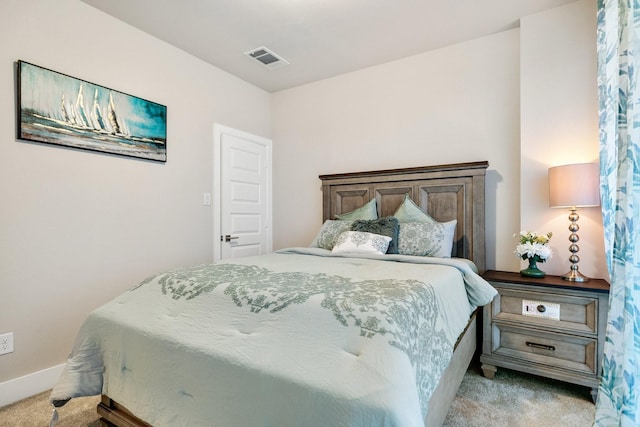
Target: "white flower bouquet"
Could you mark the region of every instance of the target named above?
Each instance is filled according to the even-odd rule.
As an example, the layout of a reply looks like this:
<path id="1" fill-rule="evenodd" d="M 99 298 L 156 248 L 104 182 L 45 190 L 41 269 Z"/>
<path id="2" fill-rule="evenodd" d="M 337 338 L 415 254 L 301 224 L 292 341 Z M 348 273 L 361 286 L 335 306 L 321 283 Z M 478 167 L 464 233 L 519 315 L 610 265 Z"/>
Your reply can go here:
<path id="1" fill-rule="evenodd" d="M 548 245 L 549 242 L 552 236 L 551 232 L 544 234 L 538 234 L 535 232 L 521 231 L 519 235 L 514 233 L 514 235 L 518 240 L 519 244 L 516 246 L 515 255 L 525 260 L 530 258 L 534 258 L 539 262 L 543 262 L 552 257 L 552 250 Z"/>

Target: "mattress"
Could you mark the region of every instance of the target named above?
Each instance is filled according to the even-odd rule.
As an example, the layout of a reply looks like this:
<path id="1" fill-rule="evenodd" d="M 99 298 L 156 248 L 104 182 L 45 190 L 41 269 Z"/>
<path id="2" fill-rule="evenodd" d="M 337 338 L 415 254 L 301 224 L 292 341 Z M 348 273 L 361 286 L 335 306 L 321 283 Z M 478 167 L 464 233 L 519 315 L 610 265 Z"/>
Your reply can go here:
<path id="1" fill-rule="evenodd" d="M 292 426 L 296 425 L 367 426 L 422 426 L 430 397 L 450 359 L 458 336 L 462 333 L 474 309 L 491 301 L 497 292 L 475 272 L 470 262 L 456 259 L 386 255 L 335 256 L 329 251 L 316 248 L 291 248 L 266 255 L 236 259 L 170 271 L 150 277 L 90 314 L 82 326 L 64 371 L 49 397 L 56 407 L 74 397 L 107 394 L 153 426 Z"/>

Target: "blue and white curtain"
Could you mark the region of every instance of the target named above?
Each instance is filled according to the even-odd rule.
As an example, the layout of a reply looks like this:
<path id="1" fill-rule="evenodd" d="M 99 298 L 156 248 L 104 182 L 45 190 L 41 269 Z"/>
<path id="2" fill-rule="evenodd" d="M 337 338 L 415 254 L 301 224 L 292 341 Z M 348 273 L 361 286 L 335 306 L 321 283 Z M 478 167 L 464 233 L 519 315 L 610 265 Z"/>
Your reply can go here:
<path id="1" fill-rule="evenodd" d="M 602 374 L 596 406 L 595 426 L 640 426 L 640 378 L 640 87 L 640 0 L 598 0 L 598 21 L 597 25 L 601 191 L 606 258 L 611 279 L 610 302 Z"/>

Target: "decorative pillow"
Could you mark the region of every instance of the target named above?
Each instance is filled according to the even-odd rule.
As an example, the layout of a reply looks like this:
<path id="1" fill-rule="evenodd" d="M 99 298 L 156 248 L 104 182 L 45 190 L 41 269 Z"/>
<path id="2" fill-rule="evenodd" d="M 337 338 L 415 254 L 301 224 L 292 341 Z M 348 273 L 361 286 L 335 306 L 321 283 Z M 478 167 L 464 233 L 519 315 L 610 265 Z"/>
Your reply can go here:
<path id="1" fill-rule="evenodd" d="M 342 232 L 350 230 L 353 223 L 353 221 L 334 220 L 326 220 L 311 244 L 310 247 L 317 247 L 329 250 L 332 250 L 338 237 Z"/>
<path id="2" fill-rule="evenodd" d="M 410 199 L 408 193 L 407 193 L 402 203 L 396 211 L 393 216 L 397 218 L 400 223 L 418 222 L 427 223 L 437 223 L 437 221 L 430 216 L 425 212 Z"/>
<path id="3" fill-rule="evenodd" d="M 336 218 L 342 220 L 373 220 L 378 218 L 377 211 L 377 203 L 375 197 L 363 206 L 352 211 L 347 213 L 336 215 Z"/>
<path id="4" fill-rule="evenodd" d="M 382 255 L 386 253 L 391 238 L 387 236 L 372 233 L 355 231 L 345 231 L 337 238 L 336 243 L 332 250 L 332 253 L 355 253 L 378 254 Z"/>
<path id="5" fill-rule="evenodd" d="M 432 223 L 416 222 L 402 223 L 399 228 L 398 249 L 399 253 L 403 255 L 426 256 L 446 258 L 450 258 L 452 250 L 455 231 L 457 221 L 453 220 L 445 223 Z"/>
<path id="6" fill-rule="evenodd" d="M 355 231 L 366 232 L 377 234 L 390 237 L 392 239 L 387 250 L 387 253 L 392 254 L 398 254 L 398 238 L 399 226 L 397 218 L 389 216 L 374 220 L 360 220 L 354 221 L 351 230 Z"/>

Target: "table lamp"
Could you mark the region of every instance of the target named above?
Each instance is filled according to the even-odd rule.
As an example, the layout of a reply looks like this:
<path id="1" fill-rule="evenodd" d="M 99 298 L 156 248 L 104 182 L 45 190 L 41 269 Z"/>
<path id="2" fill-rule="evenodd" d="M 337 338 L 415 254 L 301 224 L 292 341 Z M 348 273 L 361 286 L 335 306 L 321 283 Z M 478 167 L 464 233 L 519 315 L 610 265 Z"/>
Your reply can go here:
<path id="1" fill-rule="evenodd" d="M 600 202 L 599 193 L 599 165 L 595 163 L 581 163 L 552 167 L 548 169 L 549 185 L 549 206 L 553 208 L 569 208 L 571 212 L 568 217 L 571 222 L 569 229 L 571 233 L 568 240 L 572 243 L 569 247 L 571 267 L 570 271 L 561 278 L 576 282 L 586 282 L 590 279 L 580 273 L 578 265 L 580 259 L 577 253 L 579 249 L 578 243 L 579 237 L 577 233 L 579 229 L 578 222 L 579 216 L 577 212 L 577 207 L 588 207 L 599 206 Z"/>

